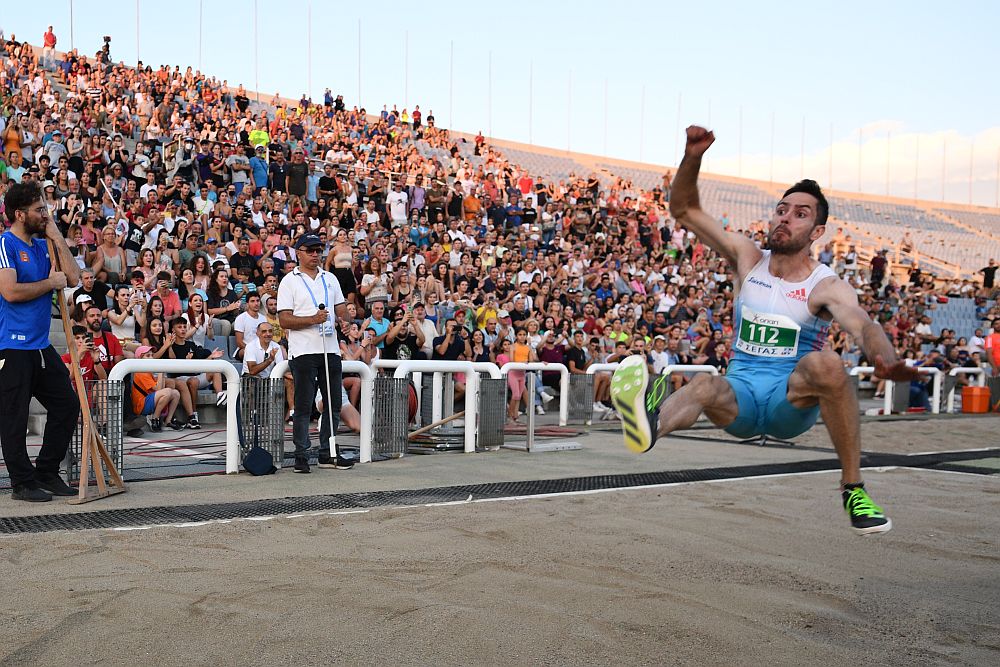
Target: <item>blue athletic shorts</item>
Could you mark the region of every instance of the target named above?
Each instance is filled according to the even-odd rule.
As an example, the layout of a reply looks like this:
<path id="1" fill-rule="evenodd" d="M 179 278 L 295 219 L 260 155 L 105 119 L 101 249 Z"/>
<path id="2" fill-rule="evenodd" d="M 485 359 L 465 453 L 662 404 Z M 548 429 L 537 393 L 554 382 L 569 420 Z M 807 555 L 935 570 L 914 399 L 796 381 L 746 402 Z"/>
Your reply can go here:
<path id="1" fill-rule="evenodd" d="M 819 415 L 819 405 L 803 409 L 794 407 L 787 399 L 788 369 L 772 368 L 762 364 L 753 366 L 735 361 L 730 364 L 725 377 L 736 395 L 738 406 L 738 416 L 724 431 L 738 438 L 750 438 L 764 434 L 781 439 L 790 439 L 802 434 L 814 425 Z"/>
<path id="2" fill-rule="evenodd" d="M 155 406 L 155 392 L 151 392 L 150 394 L 146 395 L 143 408 L 142 415 L 149 415 L 153 414 Z"/>

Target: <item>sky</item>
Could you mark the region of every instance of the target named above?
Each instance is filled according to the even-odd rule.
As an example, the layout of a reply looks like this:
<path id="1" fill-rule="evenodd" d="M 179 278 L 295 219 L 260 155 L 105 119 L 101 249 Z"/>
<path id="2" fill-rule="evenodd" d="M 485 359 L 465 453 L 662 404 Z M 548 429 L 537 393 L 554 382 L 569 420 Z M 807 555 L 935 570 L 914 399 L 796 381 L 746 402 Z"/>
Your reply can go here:
<path id="1" fill-rule="evenodd" d="M 320 0 L 135 1 L 53 0 L 44 3 L 4 2 L 0 30 L 38 44 L 47 25 L 53 25 L 62 49 L 72 44 L 90 55 L 101 46 L 101 35 L 112 35 L 112 57 L 117 61 L 190 66 L 231 83 L 296 98 L 307 91 L 319 100 L 327 86 L 346 100 L 376 112 L 384 104 L 433 111 L 439 125 L 503 139 L 663 165 L 675 165 L 683 146 L 683 128 L 692 123 L 711 127 L 718 136 L 704 167 L 711 172 L 784 183 L 808 176 L 833 189 L 1000 207 L 1000 92 L 992 72 L 1000 61 L 1000 42 L 995 37 L 1000 3 L 903 1 L 821 3 L 702 0 L 698 2 L 521 2 L 324 2 Z"/>

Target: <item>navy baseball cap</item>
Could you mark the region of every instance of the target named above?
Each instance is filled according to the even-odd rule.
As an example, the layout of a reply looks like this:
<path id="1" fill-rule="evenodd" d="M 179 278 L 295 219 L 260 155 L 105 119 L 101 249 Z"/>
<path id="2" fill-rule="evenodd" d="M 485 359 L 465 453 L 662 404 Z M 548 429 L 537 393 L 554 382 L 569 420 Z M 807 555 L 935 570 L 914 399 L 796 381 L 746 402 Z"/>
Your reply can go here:
<path id="1" fill-rule="evenodd" d="M 295 249 L 306 247 L 321 246 L 326 245 L 317 235 L 309 233 L 311 234 L 304 234 L 297 239 L 293 245 Z"/>

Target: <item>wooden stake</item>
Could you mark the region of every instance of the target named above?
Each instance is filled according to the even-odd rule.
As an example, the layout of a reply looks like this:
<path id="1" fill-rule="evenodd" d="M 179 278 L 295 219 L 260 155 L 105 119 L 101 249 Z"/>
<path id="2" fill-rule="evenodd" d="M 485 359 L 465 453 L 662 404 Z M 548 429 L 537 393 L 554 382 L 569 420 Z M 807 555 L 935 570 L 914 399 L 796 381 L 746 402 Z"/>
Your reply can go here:
<path id="1" fill-rule="evenodd" d="M 414 431 L 408 435 L 408 439 L 412 439 L 424 433 L 466 415 L 464 410 L 453 414 L 443 419 L 423 427 Z"/>
<path id="2" fill-rule="evenodd" d="M 79 357 L 72 331 L 72 322 L 69 315 L 64 293 L 61 289 L 56 291 L 62 321 L 71 359 L 71 371 L 80 405 L 83 423 L 81 469 L 78 495 L 68 500 L 68 504 L 80 504 L 123 493 L 127 490 L 118 470 L 107 451 L 104 443 L 93 423 L 87 391 L 83 381 Z M 47 239 L 48 250 L 53 267 L 61 271 L 59 257 L 52 241 Z M 92 464 L 98 488 L 96 494 L 89 494 L 90 465 Z M 111 479 L 110 487 L 105 478 L 105 467 Z"/>

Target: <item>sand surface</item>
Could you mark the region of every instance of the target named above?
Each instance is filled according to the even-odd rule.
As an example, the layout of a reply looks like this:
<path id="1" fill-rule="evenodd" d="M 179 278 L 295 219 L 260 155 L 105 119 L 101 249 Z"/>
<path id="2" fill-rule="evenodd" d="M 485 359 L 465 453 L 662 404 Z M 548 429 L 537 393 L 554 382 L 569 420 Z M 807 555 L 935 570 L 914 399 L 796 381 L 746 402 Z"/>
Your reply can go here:
<path id="1" fill-rule="evenodd" d="M 124 532 L 94 531 L 0 538 L 0 567 L 6 603 L 0 612 L 1 664 L 157 664 L 598 665 L 729 664 L 754 665 L 857 664 L 999 664 L 1000 656 L 1000 478 L 898 469 L 867 474 L 870 490 L 891 514 L 897 527 L 884 537 L 855 537 L 838 503 L 835 473 L 746 480 L 544 499 L 374 510 L 363 514 L 300 517 Z"/>

